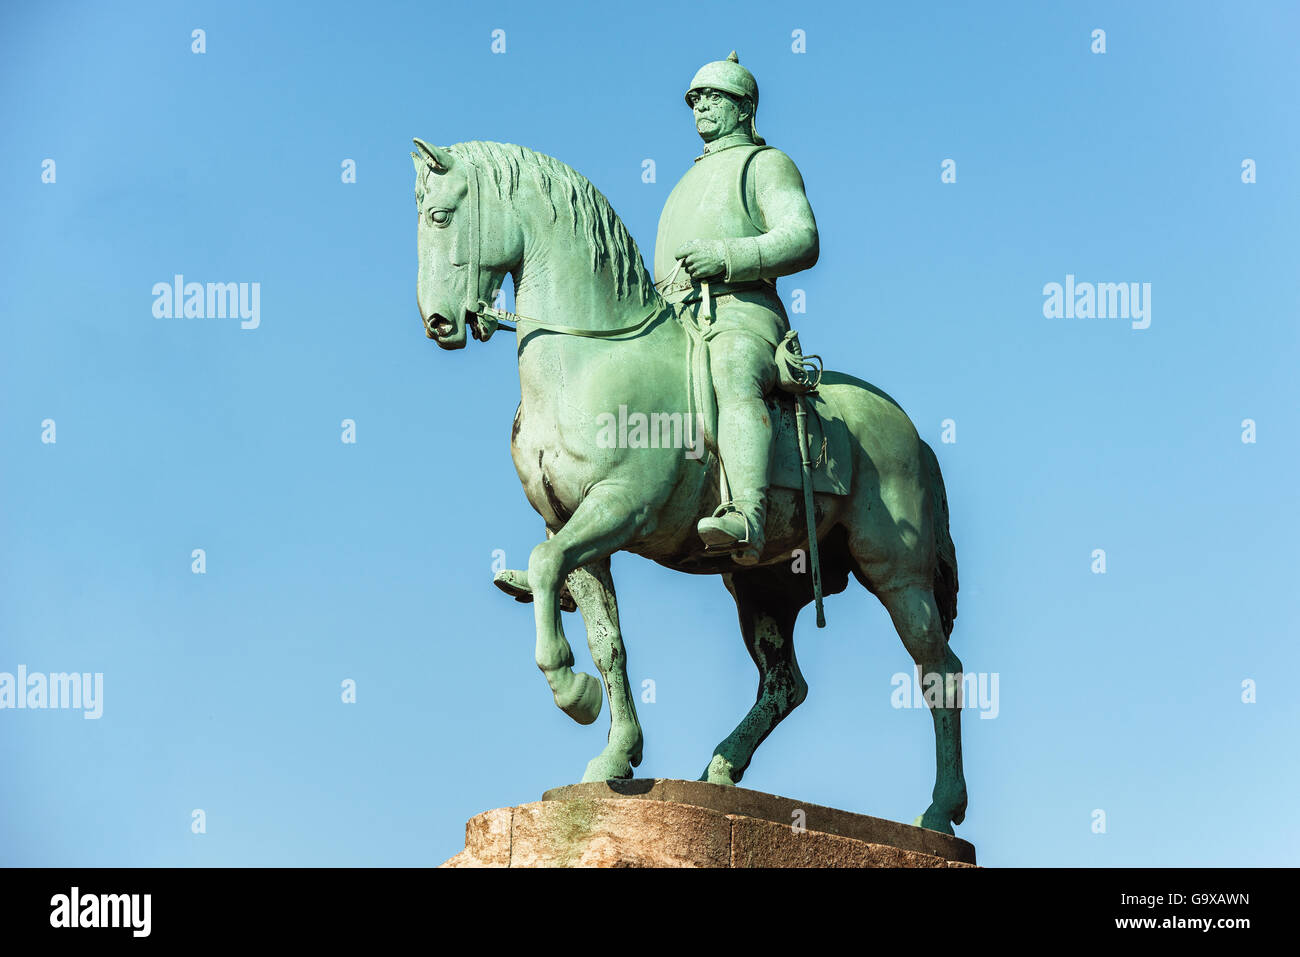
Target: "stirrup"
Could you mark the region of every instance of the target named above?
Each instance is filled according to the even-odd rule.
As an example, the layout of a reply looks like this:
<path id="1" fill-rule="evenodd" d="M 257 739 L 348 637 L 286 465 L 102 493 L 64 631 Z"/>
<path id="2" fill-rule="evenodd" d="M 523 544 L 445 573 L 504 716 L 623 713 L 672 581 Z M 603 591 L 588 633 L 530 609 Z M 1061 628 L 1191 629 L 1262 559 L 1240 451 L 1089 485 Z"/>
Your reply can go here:
<path id="1" fill-rule="evenodd" d="M 734 502 L 721 503 L 715 510 L 709 518 L 717 519 L 733 511 L 740 515 L 745 526 L 745 533 L 744 538 L 728 544 L 710 545 L 706 543 L 704 551 L 706 555 L 735 553 L 748 549 L 752 543 L 751 527 L 748 518 L 742 510 L 736 506 Z"/>

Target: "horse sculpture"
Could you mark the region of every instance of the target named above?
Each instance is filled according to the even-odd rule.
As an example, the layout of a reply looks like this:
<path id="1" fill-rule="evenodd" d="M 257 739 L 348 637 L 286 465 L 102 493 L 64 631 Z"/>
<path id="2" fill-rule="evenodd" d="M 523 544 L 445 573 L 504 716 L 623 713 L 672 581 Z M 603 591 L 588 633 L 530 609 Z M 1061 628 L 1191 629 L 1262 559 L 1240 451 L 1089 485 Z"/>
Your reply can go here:
<path id="1" fill-rule="evenodd" d="M 809 546 L 804 498 L 797 490 L 772 488 L 764 551 L 757 565 L 741 567 L 726 556 L 704 555 L 695 524 L 720 504 L 717 455 L 682 454 L 684 449 L 612 447 L 596 440 L 603 421 L 620 408 L 665 412 L 691 409 L 690 330 L 656 292 L 636 244 L 603 195 L 584 177 L 556 159 L 516 145 L 474 141 L 439 148 L 417 139 L 418 303 L 427 336 L 446 350 L 462 349 L 470 334 L 485 342 L 506 315 L 487 305 L 508 273 L 514 280 L 521 401 L 512 426 L 511 450 L 526 496 L 545 523 L 548 537 L 531 551 L 527 570 L 497 575 L 501 588 L 535 605 L 536 659 L 560 708 L 582 725 L 595 721 L 601 709 L 601 684 L 573 668 L 574 658 L 562 626 L 562 610 L 576 606 L 585 620 L 590 650 L 609 699 L 611 724 L 606 746 L 587 766 L 583 781 L 629 778 L 641 760 L 643 739 L 629 683 L 610 563 L 611 553 L 627 550 L 678 571 L 720 575 L 737 605 L 742 636 L 760 674 L 757 700 L 738 725 L 716 748 L 701 779 L 726 786 L 739 783 L 759 744 L 808 694 L 792 646 L 796 617 L 813 598 L 811 575 L 793 570 L 792 554 Z M 854 377 L 827 371 L 818 390 L 846 422 L 852 479 L 846 495 L 818 494 L 813 505 L 821 573 L 828 595 L 846 589 L 850 573 L 884 604 L 908 652 L 925 676 L 941 675 L 942 694 L 928 698 L 936 737 L 936 777 L 931 804 L 915 823 L 948 834 L 964 819 L 967 801 L 960 742 L 961 663 L 949 647 L 959 587 L 945 491 L 936 457 L 899 406 L 885 393 Z"/>

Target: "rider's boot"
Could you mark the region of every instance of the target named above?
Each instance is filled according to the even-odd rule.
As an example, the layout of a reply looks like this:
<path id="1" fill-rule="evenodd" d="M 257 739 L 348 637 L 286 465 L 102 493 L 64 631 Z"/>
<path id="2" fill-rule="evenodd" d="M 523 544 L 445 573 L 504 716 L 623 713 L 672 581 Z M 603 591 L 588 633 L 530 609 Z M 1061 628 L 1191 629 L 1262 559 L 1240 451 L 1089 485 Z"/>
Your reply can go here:
<path id="1" fill-rule="evenodd" d="M 734 562 L 748 566 L 758 562 L 765 544 L 764 527 L 766 511 L 766 497 L 763 491 L 750 489 L 729 503 L 723 503 L 712 517 L 699 520 L 697 530 L 707 547 L 711 549 L 732 549 Z"/>
<path id="2" fill-rule="evenodd" d="M 761 398 L 751 397 L 728 401 L 719 395 L 719 450 L 734 494 L 733 501 L 721 505 L 713 516 L 698 521 L 697 530 L 705 544 L 712 549 L 731 549 L 737 564 L 750 565 L 758 561 L 764 546 L 769 462 L 772 438 L 767 406 Z"/>

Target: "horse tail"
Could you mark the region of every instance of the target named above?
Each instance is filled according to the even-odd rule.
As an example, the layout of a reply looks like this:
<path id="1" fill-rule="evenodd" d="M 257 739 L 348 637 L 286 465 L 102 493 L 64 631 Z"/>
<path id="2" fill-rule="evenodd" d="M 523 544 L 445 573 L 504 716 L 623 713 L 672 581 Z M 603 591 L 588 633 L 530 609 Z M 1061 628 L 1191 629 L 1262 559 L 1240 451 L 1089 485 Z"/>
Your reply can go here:
<path id="1" fill-rule="evenodd" d="M 936 550 L 936 564 L 934 576 L 934 594 L 945 636 L 950 636 L 957 614 L 958 570 L 954 543 L 951 537 L 949 525 L 949 510 L 945 488 L 937 458 L 929 445 L 921 441 L 922 456 L 928 472 L 928 490 L 931 500 Z"/>

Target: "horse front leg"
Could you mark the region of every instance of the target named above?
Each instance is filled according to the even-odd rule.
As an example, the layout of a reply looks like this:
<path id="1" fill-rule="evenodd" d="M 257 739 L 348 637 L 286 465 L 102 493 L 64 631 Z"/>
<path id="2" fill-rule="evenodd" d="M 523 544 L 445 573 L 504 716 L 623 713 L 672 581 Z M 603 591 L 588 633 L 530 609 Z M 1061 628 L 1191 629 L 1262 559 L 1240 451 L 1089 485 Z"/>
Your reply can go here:
<path id="1" fill-rule="evenodd" d="M 558 707 L 580 724 L 590 724 L 598 717 L 601 706 L 600 683 L 589 674 L 573 671 L 573 652 L 563 632 L 559 594 L 561 585 L 575 569 L 590 562 L 607 557 L 627 542 L 635 531 L 638 506 L 622 489 L 610 484 L 594 486 L 562 529 L 534 548 L 529 558 L 528 581 L 533 594 L 536 631 L 535 661 L 546 678 Z"/>
<path id="2" fill-rule="evenodd" d="M 603 678 L 610 705 L 611 725 L 605 749 L 588 763 L 583 782 L 632 778 L 634 767 L 641 763 L 643 738 L 629 685 L 626 651 L 621 636 L 617 603 L 611 574 L 609 556 L 574 570 L 567 577 L 567 587 L 583 617 L 592 658 Z"/>

